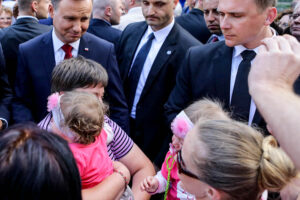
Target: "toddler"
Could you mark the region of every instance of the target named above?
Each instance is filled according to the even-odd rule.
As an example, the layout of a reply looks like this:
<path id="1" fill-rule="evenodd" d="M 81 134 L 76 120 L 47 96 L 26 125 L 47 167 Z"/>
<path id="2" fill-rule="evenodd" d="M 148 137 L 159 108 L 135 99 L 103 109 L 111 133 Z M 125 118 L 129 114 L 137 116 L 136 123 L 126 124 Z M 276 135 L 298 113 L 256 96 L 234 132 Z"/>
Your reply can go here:
<path id="1" fill-rule="evenodd" d="M 196 198 L 184 190 L 181 183 L 177 173 L 177 152 L 181 150 L 183 142 L 185 136 L 198 120 L 215 119 L 230 120 L 229 116 L 223 110 L 220 104 L 207 99 L 203 99 L 196 102 L 192 104 L 178 114 L 173 121 L 171 125 L 171 129 L 173 133 L 172 144 L 170 144 L 170 148 L 165 158 L 165 160 L 160 171 L 154 177 L 152 176 L 147 177 L 141 184 L 141 189 L 146 191 L 151 194 L 166 192 L 165 193 L 164 199 L 175 200 L 191 199 L 193 200 Z"/>

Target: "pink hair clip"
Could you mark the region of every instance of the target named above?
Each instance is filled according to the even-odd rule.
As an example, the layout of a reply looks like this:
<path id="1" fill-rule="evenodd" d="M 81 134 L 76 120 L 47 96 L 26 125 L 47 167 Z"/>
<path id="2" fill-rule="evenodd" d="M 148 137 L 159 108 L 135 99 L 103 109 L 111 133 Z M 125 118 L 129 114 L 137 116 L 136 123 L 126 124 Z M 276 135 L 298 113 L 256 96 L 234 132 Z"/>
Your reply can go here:
<path id="1" fill-rule="evenodd" d="M 183 139 L 190 129 L 192 129 L 193 125 L 193 124 L 185 113 L 184 111 L 181 111 L 176 117 L 173 121 L 171 125 L 171 129 L 173 133 L 177 136 Z"/>
<path id="2" fill-rule="evenodd" d="M 60 95 L 58 93 L 54 93 L 52 94 L 48 97 L 47 110 L 49 112 L 53 110 L 58 104 L 59 99 Z"/>

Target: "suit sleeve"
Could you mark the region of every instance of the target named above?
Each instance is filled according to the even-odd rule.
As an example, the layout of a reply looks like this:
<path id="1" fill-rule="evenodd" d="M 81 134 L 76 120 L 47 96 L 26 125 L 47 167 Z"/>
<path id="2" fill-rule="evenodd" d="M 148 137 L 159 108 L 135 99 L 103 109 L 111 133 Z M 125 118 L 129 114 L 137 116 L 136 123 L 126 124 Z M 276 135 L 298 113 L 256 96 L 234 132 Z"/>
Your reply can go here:
<path id="1" fill-rule="evenodd" d="M 190 69 L 192 66 L 192 62 L 190 61 L 191 55 L 191 48 L 187 53 L 185 58 L 183 62 L 183 66 L 180 69 L 176 77 L 176 84 L 174 88 L 171 93 L 167 102 L 164 106 L 168 124 L 170 128 L 171 123 L 178 113 L 185 108 L 192 99 L 192 94 L 191 77 L 191 73 Z"/>
<path id="2" fill-rule="evenodd" d="M 129 114 L 123 87 L 120 75 L 119 69 L 117 64 L 116 57 L 114 51 L 114 46 L 112 45 L 110 49 L 110 56 L 108 56 L 107 71 L 109 78 L 109 80 L 107 88 L 107 92 L 110 109 L 110 118 L 118 124 L 124 131 L 128 133 L 129 131 Z"/>
<path id="3" fill-rule="evenodd" d="M 5 68 L 5 64 L 4 57 L 1 45 L 0 46 L 0 119 L 6 122 L 7 124 L 10 118 L 10 109 L 12 98 L 12 91 L 10 86 L 8 80 Z"/>
<path id="4" fill-rule="evenodd" d="M 33 103 L 32 102 L 32 95 L 33 95 L 31 91 L 32 89 L 30 86 L 30 79 L 28 71 L 24 54 L 24 50 L 22 49 L 22 45 L 20 45 L 19 48 L 17 71 L 15 85 L 15 89 L 16 97 L 13 102 L 12 106 L 13 118 L 14 122 L 17 123 L 28 121 L 33 121 L 33 117 L 30 109 Z"/>

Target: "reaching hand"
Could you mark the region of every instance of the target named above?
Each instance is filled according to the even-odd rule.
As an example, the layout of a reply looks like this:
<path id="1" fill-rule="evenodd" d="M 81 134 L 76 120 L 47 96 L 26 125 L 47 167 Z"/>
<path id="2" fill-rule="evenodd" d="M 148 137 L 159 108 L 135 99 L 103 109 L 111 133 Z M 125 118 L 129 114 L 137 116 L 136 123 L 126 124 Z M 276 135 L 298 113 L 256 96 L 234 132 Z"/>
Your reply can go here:
<path id="1" fill-rule="evenodd" d="M 143 182 L 141 182 L 141 189 L 142 191 L 146 191 L 150 193 L 152 193 L 156 191 L 159 185 L 159 183 L 157 179 L 158 178 L 156 178 L 152 176 L 147 176 L 149 177 L 145 178 Z"/>

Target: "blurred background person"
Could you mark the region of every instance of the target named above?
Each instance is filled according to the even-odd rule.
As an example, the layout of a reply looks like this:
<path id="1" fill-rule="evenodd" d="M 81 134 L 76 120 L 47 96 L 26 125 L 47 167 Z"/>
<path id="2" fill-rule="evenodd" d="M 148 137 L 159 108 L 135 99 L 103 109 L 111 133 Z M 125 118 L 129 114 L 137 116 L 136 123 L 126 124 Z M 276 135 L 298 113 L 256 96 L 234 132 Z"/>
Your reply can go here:
<path id="1" fill-rule="evenodd" d="M 11 10 L 12 9 L 10 9 L 6 7 L 2 7 L 0 16 L 0 28 L 5 28 L 11 25 L 12 23 L 12 18 L 13 14 Z"/>
<path id="2" fill-rule="evenodd" d="M 292 15 L 291 16 L 291 22 L 290 31 L 291 35 L 293 35 L 299 42 L 300 40 L 300 2 L 298 2 L 295 7 Z"/>

